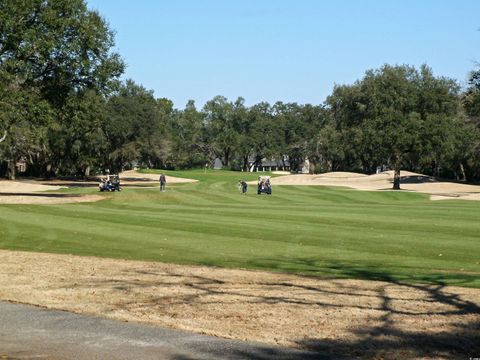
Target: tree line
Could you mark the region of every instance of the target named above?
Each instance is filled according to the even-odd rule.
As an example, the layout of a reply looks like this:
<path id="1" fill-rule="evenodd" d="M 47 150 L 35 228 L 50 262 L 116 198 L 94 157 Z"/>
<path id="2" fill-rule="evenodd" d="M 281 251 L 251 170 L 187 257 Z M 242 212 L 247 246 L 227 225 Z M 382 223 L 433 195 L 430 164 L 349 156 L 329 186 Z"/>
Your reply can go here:
<path id="1" fill-rule="evenodd" d="M 294 172 L 308 158 L 313 172 L 338 171 L 357 171 L 372 174 L 379 165 L 395 169 L 395 187 L 399 186 L 400 168 L 457 180 L 480 181 L 480 70 L 472 71 L 468 88 L 462 89 L 456 80 L 435 76 L 429 66 L 387 65 L 366 72 L 362 78 L 350 85 L 337 85 L 323 104 L 316 105 L 278 102 L 274 104 L 263 102 L 247 107 L 243 98 L 229 100 L 222 96 L 214 97 L 200 109 L 190 100 L 183 109 L 177 109 L 169 99 L 155 97 L 153 92 L 130 80 L 122 82 L 118 79 L 125 69 L 121 56 L 113 51 L 114 37 L 103 18 L 95 11 L 88 10 L 84 0 L 32 0 L 26 1 L 2 0 L 0 4 L 0 175 L 15 179 L 17 162 L 21 160 L 28 164 L 28 176 L 86 176 L 107 171 L 117 172 L 134 164 L 155 168 L 189 168 L 202 167 L 220 157 L 226 168 L 247 171 L 252 161 L 261 164 L 262 159 L 287 159 Z"/>

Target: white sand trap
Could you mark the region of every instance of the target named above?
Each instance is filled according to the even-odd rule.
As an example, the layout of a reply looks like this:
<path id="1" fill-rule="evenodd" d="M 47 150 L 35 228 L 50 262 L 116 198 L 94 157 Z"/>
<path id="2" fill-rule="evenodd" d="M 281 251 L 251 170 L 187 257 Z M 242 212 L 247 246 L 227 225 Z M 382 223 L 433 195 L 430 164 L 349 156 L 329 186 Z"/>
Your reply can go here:
<path id="1" fill-rule="evenodd" d="M 45 185 L 24 181 L 16 181 L 0 180 L 0 193 L 19 193 L 34 192 L 51 191 L 58 190 L 62 188 L 62 186 L 57 186 Z"/>
<path id="2" fill-rule="evenodd" d="M 367 177 L 368 175 L 363 174 L 359 173 L 349 172 L 331 172 L 322 174 L 315 175 L 320 178 L 333 179 L 354 179 L 358 178 Z"/>
<path id="3" fill-rule="evenodd" d="M 158 182 L 160 174 L 144 174 L 134 170 L 129 170 L 121 173 L 119 175 L 121 182 L 135 183 L 140 182 L 150 181 L 154 181 Z M 198 180 L 183 178 L 176 177 L 165 175 L 167 184 L 182 183 L 188 183 L 197 182 Z"/>
<path id="4" fill-rule="evenodd" d="M 431 195 L 430 198 L 432 200 L 467 200 L 480 201 L 480 195 L 479 193 L 469 194 L 463 194 L 457 193 L 459 194 L 447 194 Z"/>
<path id="5" fill-rule="evenodd" d="M 0 204 L 59 204 L 85 202 L 94 202 L 104 199 L 104 197 L 97 195 L 82 195 L 58 193 L 41 193 L 48 191 L 55 191 L 65 187 L 61 186 L 44 185 L 26 181 L 14 181 L 0 180 Z"/>
<path id="6" fill-rule="evenodd" d="M 333 172 L 315 175 L 304 174 L 283 176 L 272 179 L 272 185 L 313 185 L 334 186 L 347 187 L 358 190 L 388 190 L 392 189 L 393 179 L 393 171 L 387 171 L 379 174 L 367 175 L 357 173 L 341 172 Z M 451 199 L 480 200 L 480 186 L 444 181 L 439 181 L 432 177 L 426 175 L 405 171 L 401 171 L 401 188 L 408 191 L 425 193 L 430 194 L 432 200 L 446 200 Z M 253 184 L 256 182 L 249 182 Z"/>
<path id="7" fill-rule="evenodd" d="M 4 196 L 0 195 L 0 204 L 29 204 L 48 205 L 59 204 L 74 203 L 95 202 L 104 199 L 104 197 L 99 195 L 74 195 L 74 196 L 66 194 L 50 194 L 47 196 L 43 196 L 37 195 L 31 194 L 33 195 L 22 195 Z"/>

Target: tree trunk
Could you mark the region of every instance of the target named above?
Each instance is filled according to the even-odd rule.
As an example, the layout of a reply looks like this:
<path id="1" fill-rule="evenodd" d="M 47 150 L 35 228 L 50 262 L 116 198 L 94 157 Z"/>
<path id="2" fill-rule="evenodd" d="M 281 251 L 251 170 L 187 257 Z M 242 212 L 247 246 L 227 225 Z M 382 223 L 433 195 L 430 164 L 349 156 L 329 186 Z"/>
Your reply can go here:
<path id="1" fill-rule="evenodd" d="M 228 167 L 229 165 L 230 150 L 228 149 L 224 151 L 224 161 L 223 165 L 224 167 Z"/>
<path id="2" fill-rule="evenodd" d="M 316 163 L 315 161 L 311 161 L 310 163 L 310 167 L 309 172 L 311 174 L 315 174 Z"/>
<path id="3" fill-rule="evenodd" d="M 242 168 L 244 172 L 248 172 L 249 171 L 248 162 L 248 157 L 249 159 L 248 154 L 247 156 L 243 156 L 243 168 Z"/>
<path id="4" fill-rule="evenodd" d="M 89 177 L 90 176 L 90 172 L 91 170 L 90 166 L 86 166 L 85 170 L 84 171 L 84 175 L 85 177 Z"/>
<path id="5" fill-rule="evenodd" d="M 459 180 L 465 182 L 466 180 L 466 175 L 464 167 L 462 163 L 459 164 L 459 165 L 462 176 L 463 177 Z"/>
<path id="6" fill-rule="evenodd" d="M 12 159 L 10 160 L 8 160 L 8 170 L 7 172 L 9 181 L 10 180 L 15 180 L 16 178 L 16 161 Z"/>
<path id="7" fill-rule="evenodd" d="M 53 168 L 52 164 L 48 164 L 47 163 L 46 168 L 45 174 L 47 178 L 50 178 L 54 176 L 52 169 Z"/>
<path id="8" fill-rule="evenodd" d="M 394 172 L 393 189 L 394 190 L 400 190 L 400 169 L 397 167 L 395 167 Z"/>

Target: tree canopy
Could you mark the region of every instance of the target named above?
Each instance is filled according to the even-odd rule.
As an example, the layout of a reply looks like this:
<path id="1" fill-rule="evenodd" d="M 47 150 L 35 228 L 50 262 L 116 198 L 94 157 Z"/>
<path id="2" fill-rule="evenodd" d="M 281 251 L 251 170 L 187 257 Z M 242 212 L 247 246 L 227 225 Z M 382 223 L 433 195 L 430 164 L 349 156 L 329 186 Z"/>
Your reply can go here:
<path id="1" fill-rule="evenodd" d="M 6 135 L 6 139 L 2 144 L 4 159 L 8 164 L 10 178 L 15 178 L 15 162 L 22 157 L 30 158 L 33 153 L 39 155 L 46 146 L 45 133 L 57 129 L 57 135 L 69 132 L 62 127 L 73 125 L 61 121 L 74 107 L 85 107 L 75 102 L 91 101 L 91 96 L 84 93 L 92 91 L 99 96 L 108 94 L 116 85 L 124 67 L 119 55 L 111 50 L 114 44 L 114 35 L 97 12 L 88 10 L 84 0 L 29 0 L 25 1 L 5 0 L 0 3 L 0 130 Z M 85 114 L 75 117 L 76 121 L 90 122 L 95 120 Z M 85 157 L 78 155 L 76 160 L 82 162 Z M 82 124 L 78 130 L 90 124 Z"/>
<path id="2" fill-rule="evenodd" d="M 342 147 L 347 150 L 347 160 L 351 168 L 356 166 L 365 172 L 372 172 L 378 165 L 385 165 L 395 170 L 394 189 L 400 188 L 400 169 L 404 168 L 441 175 L 443 170 L 448 168 L 452 170 L 461 167 L 462 163 L 447 163 L 444 150 L 456 141 L 455 136 L 464 136 L 460 133 L 452 131 L 451 124 L 457 124 L 460 116 L 459 86 L 454 80 L 442 77 L 435 77 L 429 67 L 423 66 L 418 70 L 410 66 L 395 66 L 385 65 L 379 69 L 367 71 L 364 78 L 351 85 L 337 86 L 327 100 L 327 105 L 332 114 L 333 123 L 337 131 L 345 135 L 340 137 L 349 143 Z"/>

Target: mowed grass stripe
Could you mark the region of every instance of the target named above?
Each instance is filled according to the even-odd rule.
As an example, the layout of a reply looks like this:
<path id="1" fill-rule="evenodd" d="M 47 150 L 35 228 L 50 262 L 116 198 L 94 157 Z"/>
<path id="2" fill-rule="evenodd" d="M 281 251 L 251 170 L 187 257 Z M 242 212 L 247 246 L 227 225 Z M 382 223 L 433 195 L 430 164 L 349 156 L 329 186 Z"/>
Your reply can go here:
<path id="1" fill-rule="evenodd" d="M 344 220 L 346 219 L 339 216 L 335 217 L 333 221 L 325 221 L 329 219 L 329 214 L 323 214 L 320 222 L 318 221 L 318 217 L 312 218 L 311 222 L 312 221 L 318 225 L 321 223 L 331 225 L 340 224 L 344 227 L 350 227 L 348 226 L 359 227 L 368 227 L 372 225 L 368 223 L 364 223 L 364 220 L 359 220 L 349 223 Z M 123 222 L 123 219 L 115 220 L 109 214 L 107 217 L 107 221 L 112 222 Z M 143 213 L 145 214 L 140 214 L 139 219 L 145 220 L 152 213 Z M 304 222 L 308 222 L 310 220 L 306 216 L 299 214 L 297 219 L 303 218 Z M 214 221 L 220 221 L 223 223 L 232 223 L 227 219 L 223 218 Z M 290 214 L 289 217 L 291 222 L 296 222 L 295 215 Z M 96 219 L 99 220 L 102 218 L 102 214 L 95 214 Z M 237 216 L 237 219 L 247 218 L 249 215 L 245 213 L 243 217 Z M 289 220 L 283 215 L 281 215 L 281 220 L 285 222 Z M 391 222 L 385 221 L 390 227 L 390 230 L 398 230 L 391 227 Z M 250 225 L 255 226 L 259 225 L 264 226 L 266 224 L 257 224 L 253 223 Z M 189 217 L 188 221 L 195 222 L 195 219 Z M 198 213 L 195 213 L 194 217 L 198 217 Z M 154 223 L 153 226 L 157 226 L 157 223 Z M 129 216 L 134 216 L 134 214 L 130 214 Z M 421 231 L 421 228 L 416 230 Z M 174 215 L 177 216 L 183 216 L 181 215 Z M 400 225 L 400 231 L 402 228 Z M 454 232 L 458 231 L 454 229 Z"/>
<path id="2" fill-rule="evenodd" d="M 202 231 L 198 231 L 201 220 L 196 221 L 192 218 L 187 219 L 191 224 L 185 228 L 185 218 L 182 218 L 179 225 L 176 214 L 170 217 L 177 221 L 173 223 L 160 222 L 156 219 L 152 222 L 143 221 L 143 225 L 123 225 L 123 218 L 116 222 L 118 225 L 113 234 L 114 238 L 119 240 L 125 237 L 132 238 L 139 232 L 144 233 L 144 238 L 149 240 L 152 235 L 156 238 L 149 241 L 152 242 L 162 242 L 157 239 L 163 235 L 174 236 L 187 232 L 193 232 L 196 236 L 189 236 L 189 242 L 206 234 L 211 235 L 216 233 L 216 223 L 218 219 L 207 227 L 203 224 Z M 314 246 L 317 242 L 322 242 L 322 251 L 325 252 L 328 246 L 336 248 L 339 244 L 344 251 L 355 250 L 360 245 L 373 246 L 375 250 L 368 250 L 373 254 L 380 254 L 391 253 L 395 243 L 386 248 L 380 247 L 376 248 L 377 240 L 370 238 L 361 239 L 357 237 L 352 237 L 353 232 L 347 227 L 343 226 L 343 229 L 337 229 L 335 238 L 329 239 L 322 239 L 321 233 L 315 238 L 303 235 L 299 235 L 294 232 L 290 234 L 288 227 L 281 230 L 286 236 L 284 241 L 289 242 L 301 240 L 305 246 L 311 245 Z M 67 221 L 57 214 L 57 220 L 61 220 L 58 224 L 69 224 L 68 227 L 75 233 L 81 233 L 90 236 L 92 235 L 91 231 L 85 230 L 91 228 L 92 222 L 81 221 L 83 222 L 75 227 L 75 221 Z M 258 232 L 247 233 L 239 227 L 235 231 L 230 225 L 230 236 L 235 238 L 231 241 L 241 240 L 245 242 L 245 238 L 250 238 Z M 274 235 L 255 240 L 256 242 L 275 241 L 276 235 Z M 91 218 L 99 221 L 100 216 L 94 212 Z M 66 231 L 66 228 L 57 226 L 54 230 Z M 417 252 L 416 257 L 428 255 Z M 108 218 L 102 220 L 105 226 L 108 222 Z M 308 228 L 304 228 L 304 234 L 309 234 Z M 140 217 L 144 219 L 148 216 L 143 213 Z M 336 242 L 339 238 L 344 240 L 340 243 Z M 65 234 L 63 233 L 56 238 L 59 238 Z M 48 230 L 52 233 L 52 227 Z M 378 239 L 383 242 L 384 238 Z M 243 237 L 236 235 L 243 234 Z M 210 241 L 215 241 L 210 237 Z M 398 244 L 396 247 L 401 248 Z M 183 230 L 175 230 L 181 228 Z M 291 236 L 290 240 L 287 239 Z"/>

